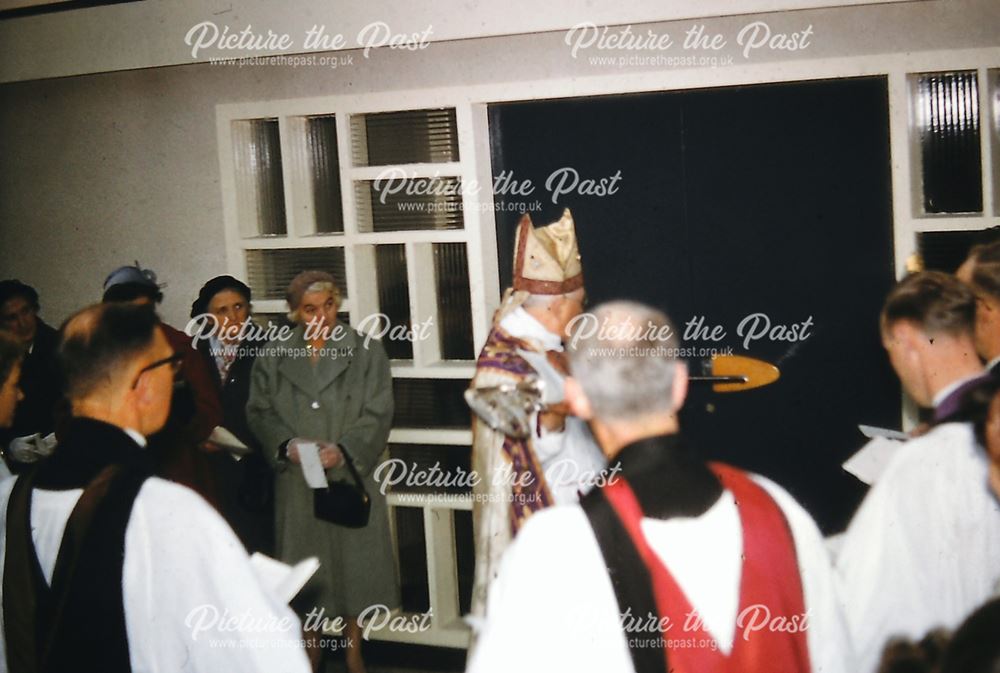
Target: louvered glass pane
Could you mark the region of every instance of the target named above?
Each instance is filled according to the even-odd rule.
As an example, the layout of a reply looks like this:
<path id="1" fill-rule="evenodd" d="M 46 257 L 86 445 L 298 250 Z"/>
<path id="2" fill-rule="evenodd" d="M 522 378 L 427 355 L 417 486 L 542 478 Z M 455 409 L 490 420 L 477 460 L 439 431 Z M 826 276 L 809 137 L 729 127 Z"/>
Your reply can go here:
<path id="1" fill-rule="evenodd" d="M 469 428 L 471 423 L 470 412 L 463 395 L 470 381 L 463 379 L 425 379 L 395 378 L 393 382 L 395 408 L 393 427 L 420 428 Z"/>
<path id="2" fill-rule="evenodd" d="M 304 248 L 292 249 L 246 250 L 246 258 L 249 283 L 256 299 L 284 299 L 289 283 L 299 273 L 306 270 L 316 270 L 325 271 L 332 274 L 340 288 L 342 296 L 346 299 L 347 293 L 344 254 L 343 248 Z"/>
<path id="3" fill-rule="evenodd" d="M 254 319 L 258 324 L 267 329 L 279 329 L 284 326 L 292 326 L 285 313 L 254 312 Z"/>
<path id="4" fill-rule="evenodd" d="M 982 179 L 979 110 L 977 76 L 975 71 L 949 73 L 929 73 L 918 76 L 917 120 L 921 149 L 924 211 L 928 213 L 947 213 L 980 212 L 982 208 Z"/>
<path id="5" fill-rule="evenodd" d="M 342 208 L 336 124 L 334 116 L 322 116 L 307 119 L 307 127 L 316 229 L 317 233 L 342 233 L 344 229 Z"/>
<path id="6" fill-rule="evenodd" d="M 409 332 L 410 320 L 410 311 L 405 248 L 401 243 L 397 245 L 382 245 L 376 247 L 376 269 L 380 312 L 387 317 L 392 328 L 404 325 Z M 381 340 L 389 357 L 393 359 L 413 359 L 413 345 L 411 341 L 392 337 L 394 330 L 390 329 L 387 335 Z"/>
<path id="7" fill-rule="evenodd" d="M 395 516 L 399 563 L 402 611 L 422 613 L 430 608 L 427 574 L 427 561 L 426 542 L 422 508 L 404 507 L 394 507 L 393 511 Z"/>
<path id="8" fill-rule="evenodd" d="M 389 457 L 398 461 L 381 474 L 382 483 L 389 483 L 389 492 L 455 494 L 471 493 L 471 451 L 469 446 L 404 444 L 389 444 Z M 416 479 L 420 475 L 424 479 Z"/>
<path id="9" fill-rule="evenodd" d="M 992 130 L 991 134 L 993 179 L 993 197 L 995 214 L 1000 214 L 1000 69 L 989 70 L 989 77 L 991 84 L 990 97 L 992 109 Z"/>
<path id="10" fill-rule="evenodd" d="M 459 614 L 468 614 L 471 609 L 471 598 L 474 573 L 474 542 L 472 522 L 472 512 L 465 510 L 456 510 L 454 514 L 455 528 L 455 542 L 459 590 Z"/>
<path id="11" fill-rule="evenodd" d="M 237 211 L 243 233 L 252 236 L 281 236 L 287 233 L 278 122 L 275 118 L 237 121 L 232 122 L 232 134 L 237 196 Z"/>
<path id="12" fill-rule="evenodd" d="M 355 186 L 359 231 L 367 233 L 412 230 L 445 230 L 460 229 L 464 228 L 460 177 L 439 177 L 404 180 L 391 178 L 381 181 L 356 181 Z"/>
<path id="13" fill-rule="evenodd" d="M 441 355 L 444 360 L 470 360 L 474 358 L 472 329 L 471 303 L 466 245 L 462 243 L 434 243 L 434 257 L 441 342 Z"/>
<path id="14" fill-rule="evenodd" d="M 458 162 L 459 158 L 458 135 L 454 108 L 365 114 L 352 116 L 352 149 L 355 165 L 366 166 L 418 163 Z"/>
<path id="15" fill-rule="evenodd" d="M 976 245 L 994 243 L 1000 236 L 995 229 L 976 230 L 942 231 L 921 232 L 917 233 L 918 249 L 926 269 L 954 273 L 967 257 L 970 249 Z"/>
<path id="16" fill-rule="evenodd" d="M 257 323 L 266 329 L 273 330 L 269 333 L 276 335 L 278 330 L 286 326 L 293 329 L 296 325 L 290 321 L 286 313 L 268 313 L 254 312 L 254 318 Z M 348 313 L 344 312 L 340 312 L 337 316 L 338 323 L 345 324 L 350 324 L 350 317 Z"/>

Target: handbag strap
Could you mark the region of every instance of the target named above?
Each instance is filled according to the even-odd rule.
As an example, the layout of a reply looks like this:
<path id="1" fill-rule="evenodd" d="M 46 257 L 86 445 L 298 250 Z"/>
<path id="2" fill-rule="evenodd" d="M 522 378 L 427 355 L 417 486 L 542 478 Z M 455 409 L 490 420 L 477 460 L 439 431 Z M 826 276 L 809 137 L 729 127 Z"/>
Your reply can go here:
<path id="1" fill-rule="evenodd" d="M 362 480 L 353 463 L 353 460 L 343 445 L 337 444 L 344 458 L 344 463 L 356 486 L 362 493 L 366 499 L 369 497 Z"/>

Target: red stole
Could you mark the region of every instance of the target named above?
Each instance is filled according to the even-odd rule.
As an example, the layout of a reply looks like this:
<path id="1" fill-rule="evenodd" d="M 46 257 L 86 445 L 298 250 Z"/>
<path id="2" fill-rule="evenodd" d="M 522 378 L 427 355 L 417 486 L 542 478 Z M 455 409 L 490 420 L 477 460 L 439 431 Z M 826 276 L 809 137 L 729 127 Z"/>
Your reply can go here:
<path id="1" fill-rule="evenodd" d="M 809 673 L 810 667 L 805 629 L 801 628 L 805 607 L 794 543 L 790 530 L 782 512 L 766 491 L 741 471 L 726 465 L 714 463 L 710 466 L 722 484 L 735 498 L 743 532 L 743 550 L 738 615 L 744 615 L 743 626 L 737 625 L 732 650 L 728 656 L 718 649 L 702 645 L 671 648 L 665 643 L 664 651 L 666 668 L 672 673 L 751 673 L 756 672 Z M 635 495 L 624 479 L 618 479 L 603 489 L 603 493 L 623 525 L 649 571 L 660 619 L 668 618 L 672 628 L 661 635 L 664 639 L 707 643 L 714 639 L 698 620 L 686 621 L 694 609 L 678 584 L 645 539 L 640 527 L 642 509 Z M 770 622 L 795 632 L 772 631 L 767 625 L 744 636 L 746 625 L 764 622 L 765 610 L 754 611 L 751 606 L 765 606 L 770 612 Z M 648 634 L 626 633 L 627 639 L 644 637 Z M 785 622 L 772 622 L 777 618 L 785 618 Z"/>

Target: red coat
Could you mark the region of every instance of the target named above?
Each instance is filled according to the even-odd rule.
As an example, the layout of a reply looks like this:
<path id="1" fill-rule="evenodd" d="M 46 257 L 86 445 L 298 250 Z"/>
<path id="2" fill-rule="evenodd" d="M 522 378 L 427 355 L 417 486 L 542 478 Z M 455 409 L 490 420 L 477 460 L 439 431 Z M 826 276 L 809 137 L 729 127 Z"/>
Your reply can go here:
<path id="1" fill-rule="evenodd" d="M 158 475 L 190 487 L 214 505 L 218 505 L 217 489 L 213 479 L 209 457 L 201 447 L 214 428 L 222 423 L 222 408 L 211 374 L 203 357 L 192 345 L 192 339 L 184 333 L 162 322 L 161 329 L 174 351 L 184 355 L 181 372 L 178 376 L 184 380 L 190 393 L 175 394 L 169 418 L 164 428 L 149 439 Z"/>

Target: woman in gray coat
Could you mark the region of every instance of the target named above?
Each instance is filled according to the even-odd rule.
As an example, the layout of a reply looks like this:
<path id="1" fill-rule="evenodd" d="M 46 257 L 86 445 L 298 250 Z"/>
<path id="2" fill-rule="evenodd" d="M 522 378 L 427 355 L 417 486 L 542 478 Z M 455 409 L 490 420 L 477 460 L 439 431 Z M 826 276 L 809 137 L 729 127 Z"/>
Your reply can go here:
<path id="1" fill-rule="evenodd" d="M 289 317 L 298 324 L 290 339 L 272 341 L 256 361 L 251 374 L 251 389 L 246 409 L 249 425 L 276 471 L 276 550 L 281 559 L 295 563 L 310 555 L 318 557 L 322 565 L 302 594 L 319 615 L 312 622 L 345 617 L 347 642 L 346 659 L 351 673 L 365 670 L 360 651 L 361 631 L 356 618 L 368 607 L 382 605 L 391 609 L 399 606 L 398 578 L 392 553 L 386 500 L 371 476 L 387 443 L 394 408 L 389 361 L 379 341 L 366 339 L 348 325 L 336 325 L 340 294 L 333 277 L 321 271 L 302 271 L 288 288 Z M 299 462 L 299 446 L 308 441 L 319 445 L 319 457 L 328 480 L 351 481 L 344 464 L 346 452 L 362 477 L 371 500 L 371 517 L 365 528 L 349 529 L 313 517 L 313 491 L 305 481 Z"/>

